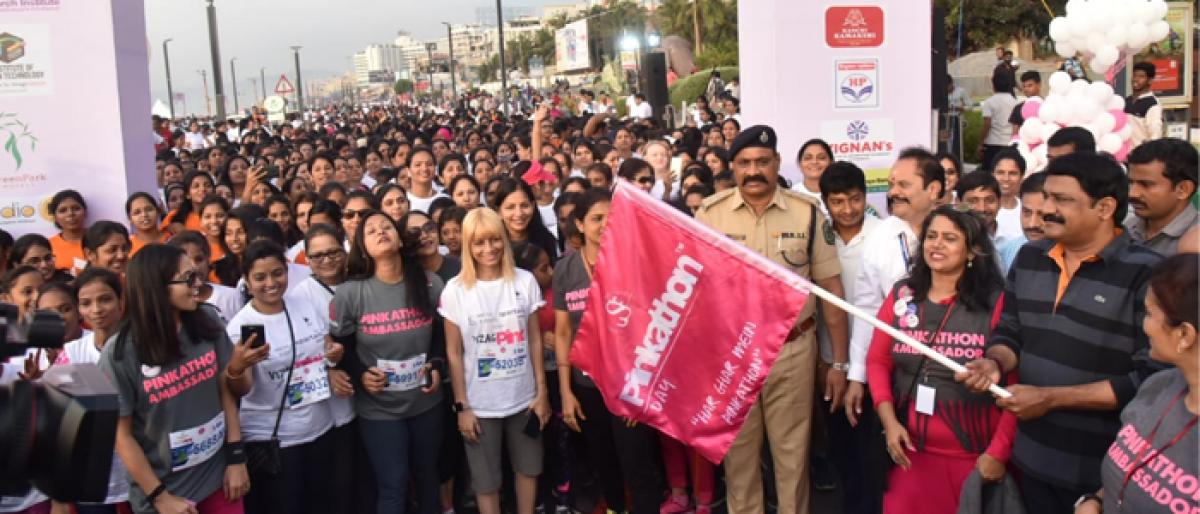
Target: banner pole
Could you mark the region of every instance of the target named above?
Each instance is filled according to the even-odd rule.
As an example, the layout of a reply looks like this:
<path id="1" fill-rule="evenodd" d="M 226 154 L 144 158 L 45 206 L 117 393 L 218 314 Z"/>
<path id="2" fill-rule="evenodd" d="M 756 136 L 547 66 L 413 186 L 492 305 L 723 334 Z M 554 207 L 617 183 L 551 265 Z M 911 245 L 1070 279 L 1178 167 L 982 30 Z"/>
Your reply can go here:
<path id="1" fill-rule="evenodd" d="M 955 372 L 967 372 L 965 367 L 889 325 L 879 320 L 873 315 L 867 313 L 817 285 L 810 283 L 807 287 L 811 293 L 815 294 L 822 300 L 834 305 L 850 314 L 867 322 L 876 328 L 883 331 L 892 337 L 918 351 L 922 354 Z M 1002 398 L 1010 398 L 1012 394 L 998 385 L 992 383 L 988 390 L 995 396 Z"/>

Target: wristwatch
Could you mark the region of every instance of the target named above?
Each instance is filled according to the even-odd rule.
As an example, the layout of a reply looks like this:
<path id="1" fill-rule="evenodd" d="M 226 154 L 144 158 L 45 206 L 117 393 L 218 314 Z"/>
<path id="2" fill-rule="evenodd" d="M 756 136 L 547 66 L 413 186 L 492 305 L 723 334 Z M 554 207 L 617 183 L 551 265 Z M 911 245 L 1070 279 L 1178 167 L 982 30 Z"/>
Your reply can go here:
<path id="1" fill-rule="evenodd" d="M 831 368 L 835 370 L 840 372 L 847 373 L 850 369 L 850 363 L 846 362 L 836 362 L 831 364 Z"/>
<path id="2" fill-rule="evenodd" d="M 451 407 L 453 412 L 458 413 L 462 412 L 467 409 L 462 402 L 455 401 Z"/>
<path id="3" fill-rule="evenodd" d="M 1083 504 L 1089 501 L 1093 500 L 1103 505 L 1102 499 L 1094 493 L 1087 493 L 1080 496 L 1075 502 L 1073 508 L 1077 509 Z"/>

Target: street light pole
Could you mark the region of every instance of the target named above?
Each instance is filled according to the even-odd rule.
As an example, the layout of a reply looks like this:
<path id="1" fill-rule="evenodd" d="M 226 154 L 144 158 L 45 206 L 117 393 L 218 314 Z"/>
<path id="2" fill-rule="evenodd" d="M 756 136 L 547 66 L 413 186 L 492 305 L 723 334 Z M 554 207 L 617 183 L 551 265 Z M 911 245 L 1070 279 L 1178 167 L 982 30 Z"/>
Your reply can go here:
<path id="1" fill-rule="evenodd" d="M 450 61 L 449 66 L 452 94 L 452 107 L 457 106 L 458 99 L 456 83 L 453 42 L 452 25 L 447 22 L 441 22 L 447 27 L 449 51 L 449 57 Z"/>
<path id="2" fill-rule="evenodd" d="M 504 49 L 505 45 L 503 25 L 502 0 L 496 0 L 497 20 L 500 68 L 501 72 L 502 94 L 502 98 L 503 104 L 502 111 L 508 114 L 508 104 L 507 71 L 505 63 L 505 54 Z"/>
<path id="3" fill-rule="evenodd" d="M 255 103 L 256 105 L 261 103 L 261 99 L 257 97 L 258 93 L 258 79 L 252 77 L 250 80 L 252 84 L 252 92 L 255 96 Z"/>
<path id="4" fill-rule="evenodd" d="M 206 107 L 207 115 L 212 118 L 212 107 L 211 98 L 209 94 L 207 79 L 207 70 L 196 70 L 202 77 L 203 89 L 205 96 Z"/>
<path id="5" fill-rule="evenodd" d="M 267 96 L 266 84 L 265 75 L 265 67 L 260 67 L 260 77 L 262 96 L 264 100 Z"/>
<path id="6" fill-rule="evenodd" d="M 215 7 L 212 0 L 207 0 L 207 12 L 209 39 L 212 64 L 212 72 L 214 83 L 214 89 L 216 105 L 216 118 L 223 121 L 226 117 L 225 108 L 225 98 L 223 86 L 223 81 L 221 73 L 221 62 L 218 41 L 218 36 Z"/>
<path id="7" fill-rule="evenodd" d="M 235 109 L 235 113 L 240 112 L 240 107 L 238 97 L 238 92 L 236 83 L 237 79 L 235 65 L 236 57 L 230 59 L 231 82 L 232 86 L 234 105 Z"/>
<path id="8" fill-rule="evenodd" d="M 175 107 L 169 60 L 168 43 L 172 41 L 172 37 L 164 40 L 162 44 L 163 48 L 164 60 L 168 93 L 168 103 L 170 108 L 169 110 L 171 118 L 175 119 Z"/>
<path id="9" fill-rule="evenodd" d="M 290 46 L 294 53 L 296 80 L 295 85 L 298 109 L 303 119 L 304 105 L 302 87 L 303 86 L 300 68 L 299 50 L 303 47 L 299 46 Z"/>
<path id="10" fill-rule="evenodd" d="M 426 44 L 426 46 L 428 57 L 428 61 L 427 70 L 429 82 L 429 93 L 431 102 L 433 98 L 433 60 L 432 51 L 436 44 L 431 42 Z"/>

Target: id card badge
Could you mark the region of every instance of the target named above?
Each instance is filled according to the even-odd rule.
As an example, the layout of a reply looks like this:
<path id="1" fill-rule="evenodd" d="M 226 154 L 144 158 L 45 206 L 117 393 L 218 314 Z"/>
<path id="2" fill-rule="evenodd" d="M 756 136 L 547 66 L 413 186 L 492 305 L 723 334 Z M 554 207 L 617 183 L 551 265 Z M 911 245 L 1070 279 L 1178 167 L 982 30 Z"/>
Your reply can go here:
<path id="1" fill-rule="evenodd" d="M 915 410 L 919 413 L 932 416 L 934 412 L 935 398 L 936 389 L 919 383 L 917 387 Z"/>

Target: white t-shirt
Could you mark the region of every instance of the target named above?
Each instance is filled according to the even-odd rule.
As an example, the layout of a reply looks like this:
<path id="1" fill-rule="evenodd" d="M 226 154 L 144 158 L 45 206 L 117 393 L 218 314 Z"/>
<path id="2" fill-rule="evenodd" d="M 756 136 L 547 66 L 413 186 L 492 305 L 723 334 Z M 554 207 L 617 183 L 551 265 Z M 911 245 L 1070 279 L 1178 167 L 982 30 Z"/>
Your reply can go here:
<path id="1" fill-rule="evenodd" d="M 458 277 L 451 279 L 441 295 L 439 313 L 459 327 L 463 342 L 463 363 L 468 405 L 477 416 L 485 418 L 502 418 L 525 410 L 536 396 L 537 388 L 531 359 L 528 320 L 544 303 L 541 291 L 532 273 L 516 268 L 514 280 L 477 281 L 473 289 L 466 289 Z M 532 353 L 540 358 L 542 349 L 538 348 Z"/>
<path id="2" fill-rule="evenodd" d="M 287 313 L 263 314 L 254 309 L 253 304 L 248 304 L 231 319 L 226 328 L 230 341 L 240 341 L 242 325 L 259 324 L 264 325 L 266 342 L 271 346 L 268 358 L 252 367 L 253 387 L 241 400 L 239 414 L 243 439 L 249 441 L 265 441 L 270 439 L 293 357 L 292 336 L 288 323 L 288 313 L 295 338 L 295 364 L 277 435 L 283 448 L 311 442 L 333 427 L 333 418 L 327 400 L 332 394 L 327 377 L 324 356 L 325 337 L 328 333 L 328 314 L 315 312 L 312 305 L 304 302 L 293 302 L 286 305 Z"/>
<path id="3" fill-rule="evenodd" d="M 289 290 L 285 295 L 285 299 L 289 304 L 308 303 L 316 313 L 322 313 L 328 318 L 330 307 L 337 286 L 329 286 L 328 288 L 311 276 Z M 341 397 L 334 395 L 327 400 L 334 419 L 335 426 L 343 426 L 353 420 L 355 416 L 352 397 Z"/>
<path id="4" fill-rule="evenodd" d="M 214 306 L 221 321 L 227 324 L 242 308 L 244 304 L 243 298 L 240 292 L 236 289 L 226 286 L 220 284 L 212 283 L 213 293 L 204 303 Z"/>
<path id="5" fill-rule="evenodd" d="M 644 101 L 639 104 L 633 106 L 630 112 L 633 117 L 641 119 L 644 119 L 653 117 L 653 113 L 651 105 L 648 102 Z"/>
<path id="6" fill-rule="evenodd" d="M 984 145 L 1007 146 L 1012 142 L 1012 127 L 1008 120 L 1017 101 L 1015 97 L 1008 93 L 995 93 L 981 104 L 982 117 L 991 119 L 990 129 L 984 140 Z"/>
<path id="7" fill-rule="evenodd" d="M 295 262 L 299 255 L 305 252 L 305 241 L 302 240 L 298 242 L 291 247 L 285 252 L 285 256 L 289 262 Z"/>
<path id="8" fill-rule="evenodd" d="M 853 298 L 856 277 L 867 247 L 865 243 L 877 226 L 882 222 L 871 214 L 864 214 L 864 220 L 860 232 L 849 241 L 845 241 L 834 231 L 835 244 L 842 269 L 840 277 L 844 290 L 844 298 Z M 821 322 L 818 326 L 818 340 L 820 356 L 824 362 L 833 363 L 832 341 L 826 329 L 825 323 Z M 830 308 L 823 303 L 819 303 L 818 309 Z"/>
<path id="9" fill-rule="evenodd" d="M 557 228 L 557 217 L 554 208 L 554 204 L 552 203 L 549 205 L 538 205 L 537 207 L 544 225 L 557 239 L 558 237 Z"/>
<path id="10" fill-rule="evenodd" d="M 420 198 L 410 192 L 407 194 L 410 204 L 410 211 L 420 211 L 429 215 L 429 209 L 434 200 L 441 198 L 450 198 L 444 194 L 439 192 L 428 198 Z"/>
<path id="11" fill-rule="evenodd" d="M 185 132 L 185 148 L 190 150 L 203 149 L 209 146 L 202 132 Z"/>
<path id="12" fill-rule="evenodd" d="M 84 330 L 83 335 L 78 339 L 65 343 L 55 363 L 56 365 L 75 364 L 99 364 L 101 353 L 95 342 L 95 333 L 89 330 Z M 129 485 L 127 473 L 122 460 L 114 453 L 110 471 L 108 491 L 103 503 L 109 505 L 128 501 Z"/>
<path id="13" fill-rule="evenodd" d="M 1000 208 L 997 215 L 997 226 L 996 239 L 1000 241 L 1011 241 L 1024 235 L 1021 226 L 1021 217 L 1020 219 L 1021 205 L 1019 198 L 1016 207 L 1011 209 Z"/>

